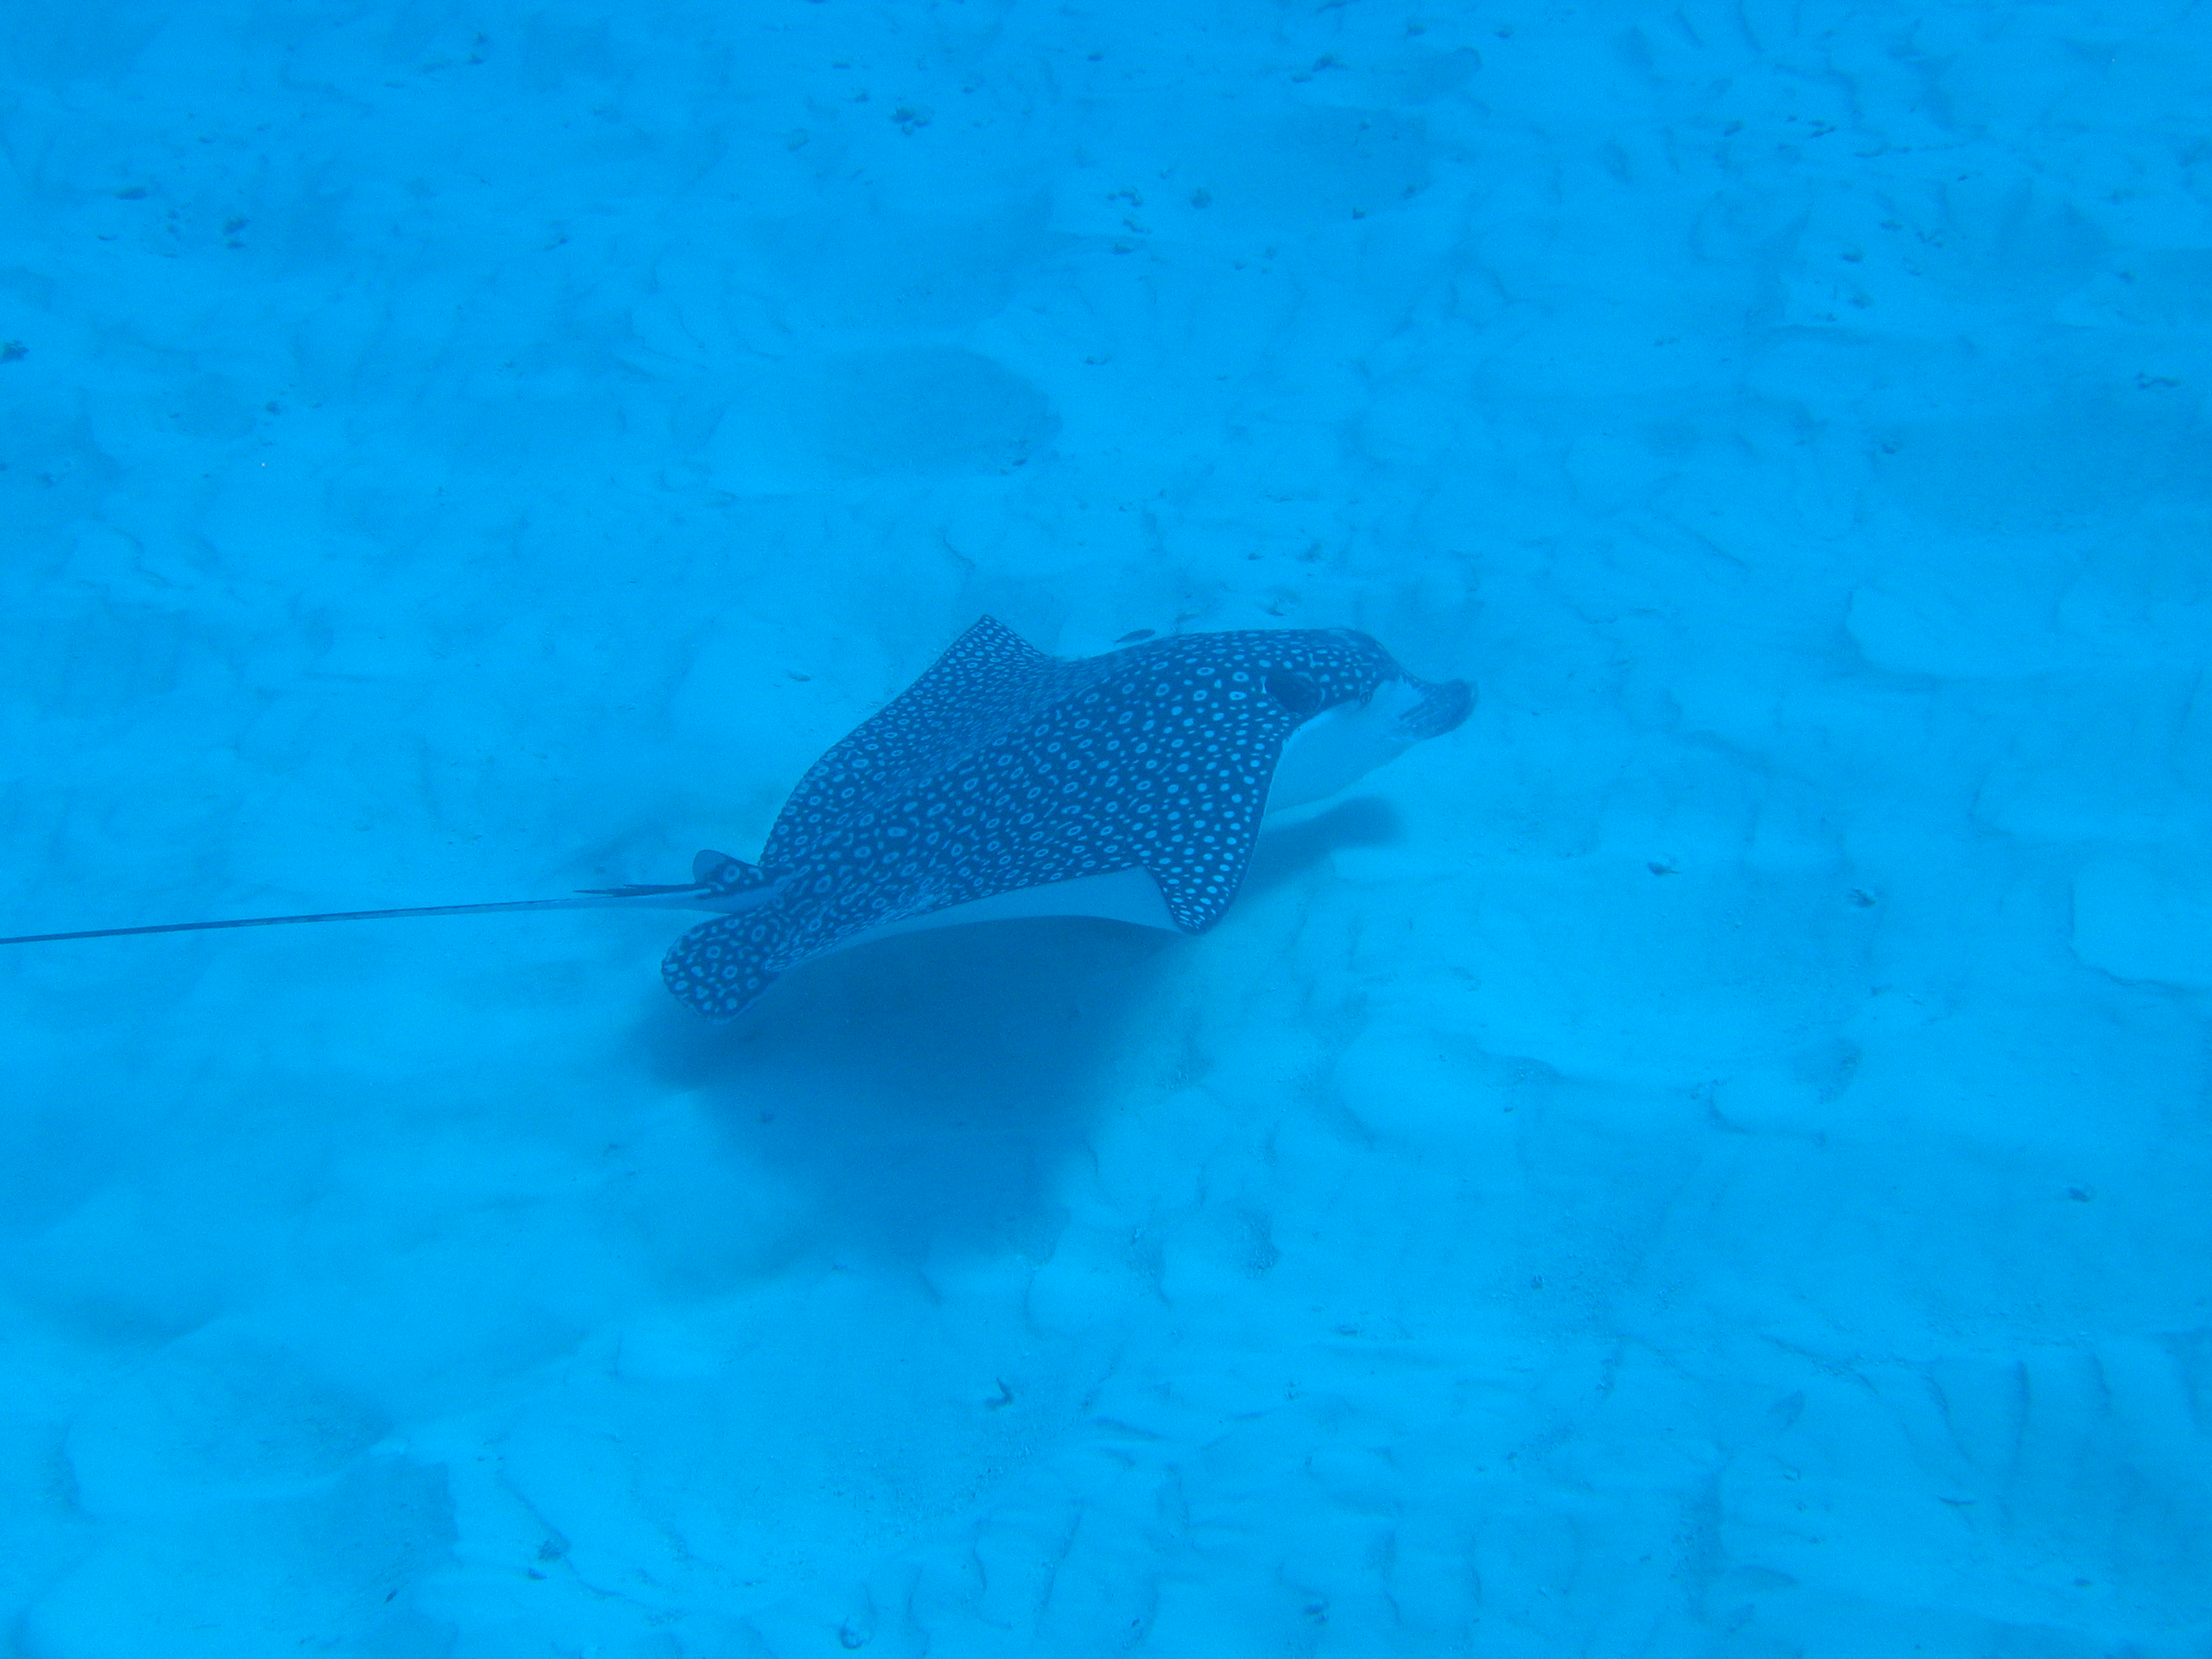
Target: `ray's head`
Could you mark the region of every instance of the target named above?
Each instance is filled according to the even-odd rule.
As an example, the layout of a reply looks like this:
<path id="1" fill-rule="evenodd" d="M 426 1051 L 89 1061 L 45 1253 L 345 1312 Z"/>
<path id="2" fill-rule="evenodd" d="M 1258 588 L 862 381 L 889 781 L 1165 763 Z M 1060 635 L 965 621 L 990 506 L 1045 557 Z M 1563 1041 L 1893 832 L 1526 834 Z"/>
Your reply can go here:
<path id="1" fill-rule="evenodd" d="M 1370 636 L 1353 630 L 1336 629 L 1272 635 L 1279 644 L 1261 648 L 1261 686 L 1264 694 L 1299 721 L 1285 740 L 1266 805 L 1270 814 L 1328 798 L 1419 742 L 1443 735 L 1462 724 L 1474 707 L 1474 690 L 1464 679 L 1431 683 L 1410 675 Z"/>

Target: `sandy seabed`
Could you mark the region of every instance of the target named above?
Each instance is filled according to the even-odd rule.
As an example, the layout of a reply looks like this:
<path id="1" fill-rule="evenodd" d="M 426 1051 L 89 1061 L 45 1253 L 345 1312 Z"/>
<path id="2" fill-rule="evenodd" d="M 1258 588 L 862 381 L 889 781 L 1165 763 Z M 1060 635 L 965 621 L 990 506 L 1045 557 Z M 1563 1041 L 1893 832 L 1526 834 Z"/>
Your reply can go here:
<path id="1" fill-rule="evenodd" d="M 1040 921 L 918 936 L 812 965 L 720 1030 L 669 1003 L 654 970 L 678 919 L 609 913 L 455 919 L 14 947 L 0 960 L 0 1623 L 19 1659 L 793 1659 L 833 1654 L 2200 1659 L 2212 1651 L 2212 28 L 2201 5 L 1212 3 L 307 4 L 18 6 L 0 31 L 0 933 L 514 897 L 683 876 L 701 846 L 750 857 L 799 774 L 983 612 L 1072 657 L 1139 629 L 1358 626 L 1420 674 L 1479 684 L 1474 718 L 1267 840 L 1228 920 L 1197 939 Z"/>

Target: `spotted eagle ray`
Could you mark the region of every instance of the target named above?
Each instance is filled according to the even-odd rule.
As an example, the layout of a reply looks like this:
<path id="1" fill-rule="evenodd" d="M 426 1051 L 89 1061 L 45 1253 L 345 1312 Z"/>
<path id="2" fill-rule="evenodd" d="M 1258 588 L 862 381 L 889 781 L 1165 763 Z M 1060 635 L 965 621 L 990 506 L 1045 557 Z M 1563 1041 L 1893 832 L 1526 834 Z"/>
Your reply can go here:
<path id="1" fill-rule="evenodd" d="M 810 959 L 878 939 L 944 926 L 1020 917 L 1091 916 L 1195 934 L 1212 927 L 1237 894 L 1265 817 L 1328 798 L 1412 744 L 1456 728 L 1474 701 L 1467 682 L 1425 683 L 1405 672 L 1372 637 L 1352 630 L 1248 630 L 1152 639 L 1089 659 L 1055 659 L 988 616 L 971 627 L 910 687 L 823 755 L 800 781 L 773 825 L 757 864 L 702 850 L 687 883 L 582 890 L 574 897 L 179 923 L 0 939 L 12 944 L 321 921 L 616 906 L 720 912 L 681 937 L 662 962 L 663 981 L 678 999 L 716 1022 L 739 1015 L 779 977 Z"/>

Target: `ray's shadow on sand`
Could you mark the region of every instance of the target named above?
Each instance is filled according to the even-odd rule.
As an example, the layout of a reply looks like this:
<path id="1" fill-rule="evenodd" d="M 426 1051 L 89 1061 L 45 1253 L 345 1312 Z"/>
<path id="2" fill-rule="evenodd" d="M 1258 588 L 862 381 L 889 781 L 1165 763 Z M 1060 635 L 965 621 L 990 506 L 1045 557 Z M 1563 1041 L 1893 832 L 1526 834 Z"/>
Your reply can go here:
<path id="1" fill-rule="evenodd" d="M 730 1026 L 710 1026 L 670 1003 L 642 1019 L 637 1037 L 645 1066 L 665 1085 L 692 1091 L 736 1144 L 811 1194 L 825 1231 L 839 1246 L 914 1263 L 939 1252 L 1048 1251 L 1062 1218 L 1047 1196 L 1054 1170 L 1086 1136 L 1109 1054 L 1133 1038 L 1127 1025 L 1168 955 L 1194 947 L 1188 937 L 1096 920 L 1053 919 L 961 926 L 882 941 L 805 964 Z M 1382 800 L 1361 797 L 1261 836 L 1244 882 L 1244 898 L 1296 883 L 1336 849 L 1390 844 L 1400 836 L 1396 814 Z M 1219 931 L 1234 934 L 1234 908 Z"/>

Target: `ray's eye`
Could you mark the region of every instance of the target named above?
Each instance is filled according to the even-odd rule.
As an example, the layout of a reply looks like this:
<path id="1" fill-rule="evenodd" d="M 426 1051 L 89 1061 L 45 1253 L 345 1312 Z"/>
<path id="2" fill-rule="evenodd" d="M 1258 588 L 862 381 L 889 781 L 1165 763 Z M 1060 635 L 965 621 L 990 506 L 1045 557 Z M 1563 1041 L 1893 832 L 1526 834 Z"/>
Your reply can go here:
<path id="1" fill-rule="evenodd" d="M 1322 694 L 1320 685 L 1308 676 L 1288 671 L 1273 671 L 1264 679 L 1264 689 L 1267 696 L 1287 712 L 1303 719 L 1317 712 L 1321 705 Z"/>

